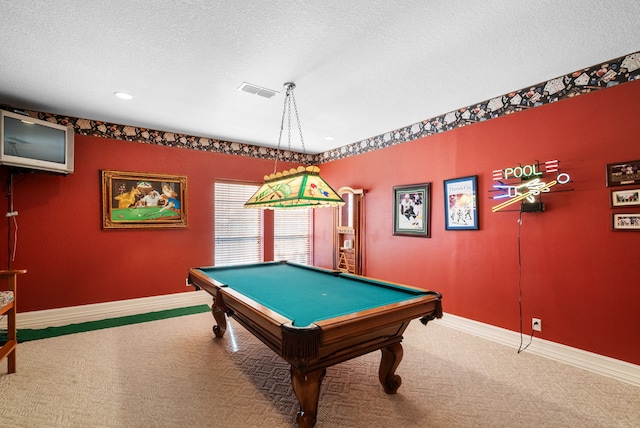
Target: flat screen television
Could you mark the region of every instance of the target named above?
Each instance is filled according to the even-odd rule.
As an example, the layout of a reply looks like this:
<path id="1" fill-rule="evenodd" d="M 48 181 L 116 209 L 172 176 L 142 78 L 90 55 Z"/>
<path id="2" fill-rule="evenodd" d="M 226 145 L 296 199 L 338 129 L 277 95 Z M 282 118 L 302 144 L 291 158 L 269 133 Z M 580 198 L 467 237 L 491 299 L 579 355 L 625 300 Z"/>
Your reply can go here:
<path id="1" fill-rule="evenodd" d="M 73 128 L 37 119 L 17 113 L 0 110 L 0 165 L 65 174 L 71 174 L 74 170 L 74 135 Z"/>

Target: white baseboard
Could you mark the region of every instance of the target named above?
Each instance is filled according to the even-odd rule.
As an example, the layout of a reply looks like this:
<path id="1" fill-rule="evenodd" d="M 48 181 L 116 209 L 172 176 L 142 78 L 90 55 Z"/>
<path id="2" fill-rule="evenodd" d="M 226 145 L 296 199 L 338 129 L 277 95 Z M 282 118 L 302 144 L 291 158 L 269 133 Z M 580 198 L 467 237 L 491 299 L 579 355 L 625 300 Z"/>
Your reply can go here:
<path id="1" fill-rule="evenodd" d="M 538 338 L 534 337 L 532 344 L 527 348 L 528 352 L 568 364 L 638 386 L 640 386 L 640 366 L 619 360 Z M 433 321 L 449 327 L 462 331 L 518 349 L 520 345 L 520 333 L 497 327 L 450 314 L 444 314 L 443 318 Z"/>
<path id="2" fill-rule="evenodd" d="M 39 329 L 48 327 L 59 326 L 139 314 L 200 305 L 201 304 L 211 304 L 212 300 L 211 295 L 204 290 L 187 292 L 102 303 L 18 313 L 16 317 L 17 329 Z"/>
<path id="3" fill-rule="evenodd" d="M 211 303 L 213 298 L 203 290 L 158 296 L 45 310 L 21 313 L 17 314 L 17 329 L 37 329 L 139 314 Z M 535 337 L 532 343 L 526 351 L 635 385 L 640 387 L 640 366 Z M 433 321 L 443 325 L 512 347 L 516 350 L 520 345 L 520 333 L 446 313 L 443 318 Z"/>

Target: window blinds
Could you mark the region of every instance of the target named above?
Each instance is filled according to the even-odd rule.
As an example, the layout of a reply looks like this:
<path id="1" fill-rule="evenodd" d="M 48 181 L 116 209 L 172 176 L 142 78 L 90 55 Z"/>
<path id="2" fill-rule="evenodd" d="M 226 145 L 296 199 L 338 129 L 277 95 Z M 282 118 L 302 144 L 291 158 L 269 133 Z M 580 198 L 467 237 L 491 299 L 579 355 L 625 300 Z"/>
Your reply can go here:
<path id="1" fill-rule="evenodd" d="M 302 210 L 274 210 L 274 260 L 285 260 L 305 264 L 310 264 L 310 246 L 311 242 L 310 238 L 311 212 L 310 208 Z"/>
<path id="2" fill-rule="evenodd" d="M 261 237 L 262 225 L 262 219 L 261 210 L 244 208 L 244 204 L 257 190 L 259 186 L 254 185 L 218 182 L 215 186 L 214 220 L 215 228 L 215 265 L 224 265 L 242 263 L 255 263 L 263 261 L 262 241 Z M 284 260 L 304 264 L 311 264 L 311 210 L 274 210 L 274 260 Z"/>
<path id="3" fill-rule="evenodd" d="M 240 263 L 256 263 L 262 261 L 261 240 L 261 215 L 260 210 L 244 208 L 244 204 L 257 190 L 259 186 L 253 185 L 225 183 L 215 183 L 214 211 L 215 237 L 215 265 L 222 265 Z"/>

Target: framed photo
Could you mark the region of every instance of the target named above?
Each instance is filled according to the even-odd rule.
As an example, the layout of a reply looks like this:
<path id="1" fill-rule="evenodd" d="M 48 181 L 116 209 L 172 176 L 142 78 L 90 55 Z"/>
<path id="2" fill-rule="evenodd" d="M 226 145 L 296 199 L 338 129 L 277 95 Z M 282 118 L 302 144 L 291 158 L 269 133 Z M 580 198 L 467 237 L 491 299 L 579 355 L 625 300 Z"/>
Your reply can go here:
<path id="1" fill-rule="evenodd" d="M 635 213 L 614 213 L 612 216 L 612 220 L 613 230 L 619 230 L 640 231 L 640 211 Z"/>
<path id="2" fill-rule="evenodd" d="M 431 183 L 413 184 L 415 185 L 395 186 L 393 189 L 393 235 L 424 237 L 430 237 L 430 191 Z"/>
<path id="3" fill-rule="evenodd" d="M 606 169 L 606 183 L 607 187 L 628 185 L 640 183 L 640 160 L 630 161 L 607 164 Z"/>
<path id="4" fill-rule="evenodd" d="M 635 206 L 640 205 L 640 188 L 635 188 L 637 189 L 633 189 L 614 191 L 611 192 L 612 197 L 611 206 L 616 207 Z"/>
<path id="5" fill-rule="evenodd" d="M 187 176 L 180 176 L 105 170 L 101 170 L 102 190 L 102 217 L 104 229 L 118 229 L 177 228 L 187 228 Z"/>
<path id="6" fill-rule="evenodd" d="M 477 184 L 477 176 L 468 176 L 470 177 L 457 178 L 444 181 L 445 213 L 445 230 L 478 230 Z"/>

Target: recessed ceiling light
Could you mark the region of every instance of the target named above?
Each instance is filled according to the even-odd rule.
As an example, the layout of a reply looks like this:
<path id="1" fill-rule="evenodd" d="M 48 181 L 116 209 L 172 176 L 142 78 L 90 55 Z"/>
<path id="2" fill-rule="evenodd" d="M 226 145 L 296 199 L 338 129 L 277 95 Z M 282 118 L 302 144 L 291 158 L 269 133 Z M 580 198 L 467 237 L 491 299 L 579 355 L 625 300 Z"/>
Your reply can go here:
<path id="1" fill-rule="evenodd" d="M 130 94 L 122 92 L 114 92 L 114 95 L 119 98 L 122 99 L 126 100 L 130 100 L 133 98 Z"/>
<path id="2" fill-rule="evenodd" d="M 328 136 L 324 138 L 326 141 L 333 141 L 334 139 L 334 137 L 330 136 Z"/>

